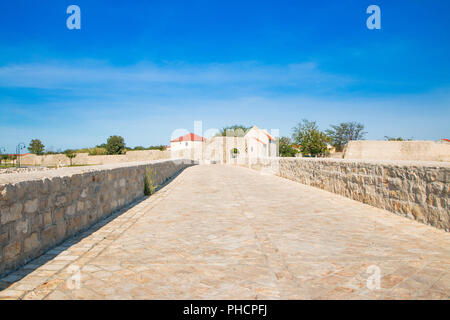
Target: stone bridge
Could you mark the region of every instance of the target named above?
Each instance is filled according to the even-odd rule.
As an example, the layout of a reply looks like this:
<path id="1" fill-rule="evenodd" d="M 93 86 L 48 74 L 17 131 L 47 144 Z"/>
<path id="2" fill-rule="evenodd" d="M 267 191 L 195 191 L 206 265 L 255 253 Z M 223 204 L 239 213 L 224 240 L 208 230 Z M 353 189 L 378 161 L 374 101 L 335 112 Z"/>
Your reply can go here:
<path id="1" fill-rule="evenodd" d="M 272 175 L 264 175 L 247 168 L 218 165 L 189 166 L 155 194 L 116 212 L 75 236 L 58 245 L 0 280 L 0 299 L 423 299 L 448 299 L 450 292 L 450 238 L 447 232 L 363 203 L 329 192 Z"/>

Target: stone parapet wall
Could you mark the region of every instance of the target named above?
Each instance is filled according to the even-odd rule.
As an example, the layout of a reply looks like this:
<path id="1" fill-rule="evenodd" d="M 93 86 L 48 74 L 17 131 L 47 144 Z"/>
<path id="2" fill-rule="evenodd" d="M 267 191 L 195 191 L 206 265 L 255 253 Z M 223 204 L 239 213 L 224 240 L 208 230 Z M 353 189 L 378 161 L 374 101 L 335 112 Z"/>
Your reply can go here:
<path id="1" fill-rule="evenodd" d="M 192 164 L 191 160 L 166 160 L 162 161 L 143 162 L 87 167 L 76 167 L 26 173 L 4 174 L 0 176 L 0 274 L 4 273 L 17 267 L 42 253 L 51 247 L 93 224 L 104 217 L 142 197 L 144 190 L 144 177 L 146 168 L 154 168 L 154 182 L 159 185 L 174 175 L 179 171 Z"/>
<path id="2" fill-rule="evenodd" d="M 123 155 L 90 155 L 87 153 L 77 153 L 75 158 L 72 159 L 72 164 L 77 165 L 96 165 L 111 164 L 131 162 L 141 161 L 158 160 L 168 159 L 172 158 L 170 151 L 150 150 L 140 150 L 138 151 L 128 151 Z M 40 156 L 32 154 L 28 154 L 21 157 L 20 161 L 21 165 L 44 166 L 53 166 L 62 165 L 66 166 L 70 164 L 70 159 L 63 154 L 45 155 Z"/>
<path id="3" fill-rule="evenodd" d="M 251 168 L 276 175 L 308 185 L 326 190 L 376 207 L 381 208 L 438 228 L 450 231 L 449 193 L 450 189 L 450 162 L 396 161 L 380 161 L 358 160 L 295 158 L 274 158 L 251 166 Z"/>
<path id="4" fill-rule="evenodd" d="M 344 151 L 344 159 L 353 159 L 388 160 L 398 160 L 421 161 L 450 161 L 450 143 L 443 141 L 436 142 L 434 141 L 389 141 L 360 140 L 356 141 L 349 141 Z"/>

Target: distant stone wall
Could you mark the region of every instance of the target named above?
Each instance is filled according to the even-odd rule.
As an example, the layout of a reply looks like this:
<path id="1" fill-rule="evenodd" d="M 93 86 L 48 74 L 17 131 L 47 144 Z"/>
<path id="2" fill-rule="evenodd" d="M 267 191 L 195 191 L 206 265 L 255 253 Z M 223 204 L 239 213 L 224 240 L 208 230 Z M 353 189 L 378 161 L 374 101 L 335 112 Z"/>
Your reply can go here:
<path id="1" fill-rule="evenodd" d="M 76 167 L 26 173 L 8 174 L 0 175 L 0 274 L 17 267 L 29 260 L 39 255 L 52 246 L 64 240 L 113 212 L 143 196 L 144 186 L 144 176 L 146 168 L 153 168 L 155 172 L 155 183 L 161 184 L 179 171 L 190 165 L 192 161 L 178 160 L 159 161 L 109 165 L 90 167 Z"/>
<path id="2" fill-rule="evenodd" d="M 395 213 L 450 232 L 449 194 L 450 190 L 450 162 L 393 161 L 371 161 L 338 159 L 288 158 L 273 158 L 250 167 L 262 172 L 273 174 L 308 185 L 326 190 L 380 208 L 388 210 Z"/>
<path id="3" fill-rule="evenodd" d="M 184 159 L 191 159 L 197 161 L 202 161 L 203 157 L 203 144 L 199 144 L 192 148 L 181 149 L 177 150 L 171 150 L 170 153 L 172 158 L 175 159 L 181 158 Z"/>
<path id="4" fill-rule="evenodd" d="M 72 160 L 72 164 L 77 165 L 96 165 L 109 164 L 155 160 L 170 159 L 171 155 L 170 151 L 150 150 L 140 150 L 138 151 L 129 151 L 123 155 L 90 155 L 87 153 L 77 153 L 76 157 Z M 63 154 L 46 155 L 38 156 L 33 154 L 29 154 L 21 157 L 20 161 L 22 165 L 45 166 L 70 165 L 70 160 Z"/>
<path id="5" fill-rule="evenodd" d="M 450 143 L 442 141 L 441 142 L 429 141 L 350 141 L 344 151 L 344 159 L 355 159 L 378 160 L 400 160 L 423 161 L 450 161 Z"/>

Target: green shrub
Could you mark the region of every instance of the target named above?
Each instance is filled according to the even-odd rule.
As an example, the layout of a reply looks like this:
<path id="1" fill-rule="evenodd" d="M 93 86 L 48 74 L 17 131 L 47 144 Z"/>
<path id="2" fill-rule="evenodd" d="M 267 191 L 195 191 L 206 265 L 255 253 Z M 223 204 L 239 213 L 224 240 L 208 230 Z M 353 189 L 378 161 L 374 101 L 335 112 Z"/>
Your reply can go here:
<path id="1" fill-rule="evenodd" d="M 74 150 L 74 152 L 79 153 L 89 153 L 89 150 L 91 149 L 87 148 L 80 148 L 82 149 L 78 149 Z"/>
<path id="2" fill-rule="evenodd" d="M 153 167 L 149 170 L 147 167 L 145 171 L 144 182 L 144 195 L 149 196 L 153 194 L 156 190 L 158 186 L 156 183 L 156 173 Z"/>
<path id="3" fill-rule="evenodd" d="M 158 145 L 156 146 L 151 146 L 146 149 L 149 150 L 158 150 L 162 151 L 166 150 L 166 146 L 164 145 Z"/>
<path id="4" fill-rule="evenodd" d="M 73 158 L 77 157 L 76 156 L 76 154 L 74 150 L 73 150 L 68 149 L 64 151 L 64 154 L 69 158 L 70 162 L 70 166 L 72 166 L 72 162 Z"/>
<path id="5" fill-rule="evenodd" d="M 88 151 L 89 155 L 105 155 L 107 154 L 107 150 L 105 148 L 99 147 L 95 147 L 93 148 L 89 148 Z"/>

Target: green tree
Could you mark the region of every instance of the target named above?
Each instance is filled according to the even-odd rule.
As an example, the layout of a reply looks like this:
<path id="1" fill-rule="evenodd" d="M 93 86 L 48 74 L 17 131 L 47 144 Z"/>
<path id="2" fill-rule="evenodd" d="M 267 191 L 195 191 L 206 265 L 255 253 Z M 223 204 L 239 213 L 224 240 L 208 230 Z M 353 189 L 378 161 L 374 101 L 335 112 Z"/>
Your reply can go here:
<path id="1" fill-rule="evenodd" d="M 221 132 L 216 135 L 220 136 L 230 136 L 243 137 L 251 127 L 247 127 L 242 125 L 231 125 L 233 126 L 228 126 L 221 129 L 220 131 Z"/>
<path id="2" fill-rule="evenodd" d="M 68 149 L 64 151 L 64 154 L 69 158 L 70 162 L 70 166 L 72 166 L 72 161 L 74 157 L 75 159 L 76 155 L 76 154 L 74 150 Z"/>
<path id="3" fill-rule="evenodd" d="M 296 143 L 301 145 L 300 148 L 302 155 L 309 155 L 315 157 L 321 155 L 327 154 L 327 144 L 329 141 L 329 137 L 324 133 L 319 130 L 317 125 L 315 121 L 309 121 L 304 119 L 293 129 L 294 131 L 292 138 Z"/>
<path id="4" fill-rule="evenodd" d="M 28 149 L 31 153 L 38 155 L 42 155 L 44 151 L 45 146 L 44 145 L 39 139 L 32 139 L 30 143 Z"/>
<path id="5" fill-rule="evenodd" d="M 279 140 L 279 156 L 282 157 L 295 157 L 295 156 L 297 153 L 289 137 L 281 137 Z"/>
<path id="6" fill-rule="evenodd" d="M 367 132 L 362 131 L 364 130 L 364 125 L 360 123 L 354 122 L 345 122 L 338 125 L 331 125 L 331 129 L 328 129 L 324 132 L 330 137 L 332 145 L 336 148 L 336 151 L 342 151 L 344 147 L 349 141 L 354 140 L 362 140 Z"/>
<path id="7" fill-rule="evenodd" d="M 125 150 L 125 144 L 124 139 L 123 137 L 114 135 L 109 137 L 106 144 L 106 149 L 108 154 L 113 155 L 123 154 Z"/>

